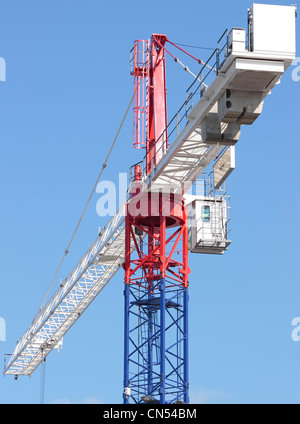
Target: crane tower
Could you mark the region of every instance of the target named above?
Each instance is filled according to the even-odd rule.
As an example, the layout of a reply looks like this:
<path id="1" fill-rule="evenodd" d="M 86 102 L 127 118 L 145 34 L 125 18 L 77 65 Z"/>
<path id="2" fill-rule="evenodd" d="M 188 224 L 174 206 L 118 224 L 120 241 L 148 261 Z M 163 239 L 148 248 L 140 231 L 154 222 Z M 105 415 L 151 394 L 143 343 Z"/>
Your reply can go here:
<path id="1" fill-rule="evenodd" d="M 161 403 L 188 402 L 188 236 L 187 212 L 182 194 L 175 194 L 168 191 L 154 189 L 148 190 L 142 187 L 140 165 L 136 165 L 133 180 L 129 191 L 130 197 L 127 206 L 125 229 L 125 335 L 124 380 L 124 404 L 131 400 L 135 402 Z M 134 130 L 134 145 L 138 148 L 145 144 L 146 154 L 145 174 L 160 161 L 168 147 L 167 132 L 165 55 L 164 45 L 167 39 L 165 35 L 153 34 L 150 42 L 137 40 L 134 47 L 134 62 L 133 73 L 135 81 Z M 137 257 L 132 257 L 131 249 L 132 242 L 136 246 Z M 143 87 L 146 98 L 145 107 L 143 103 L 143 93 L 139 93 L 139 87 Z"/>

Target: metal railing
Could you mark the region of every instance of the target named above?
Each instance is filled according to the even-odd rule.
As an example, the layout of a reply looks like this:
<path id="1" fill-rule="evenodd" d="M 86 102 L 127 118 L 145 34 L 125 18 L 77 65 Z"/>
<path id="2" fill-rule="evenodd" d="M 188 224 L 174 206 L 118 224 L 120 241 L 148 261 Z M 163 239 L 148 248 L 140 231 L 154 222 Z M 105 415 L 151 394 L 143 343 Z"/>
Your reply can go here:
<path id="1" fill-rule="evenodd" d="M 183 121 L 185 127 L 187 118 L 194 106 L 204 95 L 207 89 L 219 72 L 229 55 L 228 42 L 228 29 L 226 29 L 220 38 L 217 43 L 217 47 L 209 58 L 204 64 L 194 81 L 188 88 L 186 91 L 186 100 L 169 122 L 167 126 L 157 140 L 155 144 L 161 143 L 161 145 L 151 158 L 150 163 L 147 159 L 147 155 L 144 157 L 142 169 L 144 178 L 153 171 L 159 162 L 158 158 L 162 158 L 171 144 L 179 135 L 183 127 Z"/>
<path id="2" fill-rule="evenodd" d="M 218 75 L 220 69 L 228 56 L 228 29 L 226 29 L 220 38 L 217 43 L 217 47 L 202 68 L 194 81 L 187 90 L 187 99 L 189 99 L 192 103 L 195 95 L 199 93 L 201 99 L 204 94 L 207 88 L 213 80 L 215 75 Z M 193 108 L 193 102 L 192 106 Z"/>

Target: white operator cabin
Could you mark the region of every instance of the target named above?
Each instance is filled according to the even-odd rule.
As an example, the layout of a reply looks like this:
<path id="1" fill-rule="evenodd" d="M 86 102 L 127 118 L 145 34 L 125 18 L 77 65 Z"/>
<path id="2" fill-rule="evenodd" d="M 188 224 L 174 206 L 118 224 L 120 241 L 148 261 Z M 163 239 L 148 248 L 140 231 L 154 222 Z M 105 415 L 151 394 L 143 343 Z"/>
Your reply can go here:
<path id="1" fill-rule="evenodd" d="M 228 84 L 221 91 L 220 96 L 201 123 L 201 130 L 202 138 L 205 143 L 213 145 L 217 143 L 227 148 L 214 166 L 213 171 L 213 179 L 214 185 L 207 196 L 187 196 L 187 202 L 189 209 L 189 251 L 196 253 L 204 253 L 223 254 L 231 242 L 228 238 L 229 206 L 229 197 L 216 192 L 235 167 L 235 144 L 239 140 L 241 125 L 251 125 L 260 115 L 263 109 L 264 99 L 279 82 L 282 75 L 296 57 L 296 38 L 295 25 L 296 7 L 258 4 L 254 4 L 248 11 L 248 29 L 235 28 L 228 34 L 226 55 L 220 67 L 219 75 L 230 75 Z"/>
<path id="2" fill-rule="evenodd" d="M 189 250 L 193 253 L 222 254 L 226 250 L 230 243 L 228 239 L 228 234 L 229 210 L 228 201 L 225 197 L 211 196 L 207 197 L 197 196 L 190 206 L 189 225 Z"/>

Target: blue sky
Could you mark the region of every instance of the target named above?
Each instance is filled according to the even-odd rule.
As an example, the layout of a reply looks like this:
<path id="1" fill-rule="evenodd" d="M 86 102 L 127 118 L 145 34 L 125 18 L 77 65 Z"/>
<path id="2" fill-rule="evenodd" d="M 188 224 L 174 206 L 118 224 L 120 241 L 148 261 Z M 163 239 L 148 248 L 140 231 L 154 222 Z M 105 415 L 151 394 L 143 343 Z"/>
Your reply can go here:
<path id="1" fill-rule="evenodd" d="M 150 38 L 152 33 L 165 33 L 172 42 L 213 48 L 226 27 L 246 27 L 249 1 L 180 2 L 168 1 L 136 2 L 102 2 L 94 0 L 0 1 L 0 55 L 7 63 L 7 82 L 0 82 L 0 176 L 1 180 L 0 233 L 1 282 L 0 315 L 6 321 L 6 341 L 0 343 L 1 362 L 5 353 L 12 353 L 17 340 L 27 328 L 42 301 L 66 247 L 128 104 L 133 92 L 133 81 L 129 73 L 129 52 L 135 39 Z M 227 190 L 232 197 L 231 246 L 224 256 L 190 255 L 190 369 L 191 401 L 199 403 L 300 403 L 300 344 L 291 341 L 292 318 L 300 316 L 299 252 L 299 165 L 300 143 L 299 111 L 300 83 L 292 80 L 292 66 L 265 102 L 263 114 L 252 127 L 244 127 L 236 151 L 236 169 L 228 181 Z M 123 275 L 120 271 L 66 336 L 61 353 L 52 352 L 47 359 L 45 401 L 49 403 L 120 403 L 122 395 L 123 361 Z M 0 403 L 38 403 L 40 394 L 40 368 L 29 378 L 0 377 Z M 96 214 L 97 193 L 95 194 L 59 277 L 64 278 L 96 237 L 98 228 L 107 222 Z M 118 172 L 127 172 L 130 166 L 142 158 L 142 154 L 132 148 L 132 114 L 128 118 L 103 176 L 107 180 L 118 181 Z M 190 77 L 170 61 L 167 75 L 169 116 L 183 103 L 186 88 L 191 82 Z M 209 50 L 193 49 L 194 53 L 205 59 L 210 55 Z M 280 4 L 291 5 L 283 0 Z"/>

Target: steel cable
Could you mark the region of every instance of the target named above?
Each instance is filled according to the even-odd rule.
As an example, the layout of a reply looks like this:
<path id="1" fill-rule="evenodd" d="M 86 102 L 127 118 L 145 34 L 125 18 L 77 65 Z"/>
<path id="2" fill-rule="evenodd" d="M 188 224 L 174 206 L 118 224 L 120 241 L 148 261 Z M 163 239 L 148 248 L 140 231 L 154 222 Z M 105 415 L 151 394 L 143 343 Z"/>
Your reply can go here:
<path id="1" fill-rule="evenodd" d="M 107 163 L 121 130 L 130 108 L 136 93 L 138 86 L 137 86 L 132 97 L 125 113 L 109 151 L 94 185 L 87 202 L 82 213 L 74 231 L 72 235 L 68 245 L 62 258 L 55 274 L 52 280 L 48 290 L 38 311 L 36 315 L 40 313 L 43 307 L 51 289 L 65 259 L 68 253 L 82 220 L 86 212 L 88 206 L 94 193 L 97 186 L 104 170 L 107 166 Z"/>

